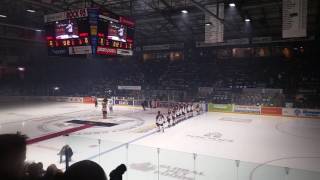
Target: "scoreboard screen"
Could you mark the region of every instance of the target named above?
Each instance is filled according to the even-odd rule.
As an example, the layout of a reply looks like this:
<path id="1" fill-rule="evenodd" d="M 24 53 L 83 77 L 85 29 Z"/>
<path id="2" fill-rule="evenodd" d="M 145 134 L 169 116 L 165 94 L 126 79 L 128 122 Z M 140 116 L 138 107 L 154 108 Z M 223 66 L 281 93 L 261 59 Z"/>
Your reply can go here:
<path id="1" fill-rule="evenodd" d="M 46 36 L 48 48 L 48 55 L 63 56 L 78 55 L 95 54 L 113 56 L 129 56 L 133 55 L 133 46 L 134 22 L 125 17 L 119 16 L 109 12 L 103 12 L 96 8 L 87 8 L 81 9 L 46 15 L 45 17 L 46 28 Z"/>
<path id="2" fill-rule="evenodd" d="M 79 38 L 78 30 L 77 21 L 73 20 L 67 20 L 63 21 L 57 22 L 55 24 L 55 38 L 58 39 L 68 39 Z"/>
<path id="3" fill-rule="evenodd" d="M 126 42 L 126 33 L 127 29 L 126 26 L 125 26 L 121 24 L 116 23 L 112 23 L 112 21 L 111 21 L 108 28 L 108 39 L 114 40 L 117 41 Z"/>
<path id="4" fill-rule="evenodd" d="M 65 20 L 48 23 L 46 26 L 46 37 L 49 51 L 49 55 L 66 55 L 85 54 L 92 53 L 92 49 L 90 41 L 89 32 L 89 28 L 88 19 L 81 19 Z"/>
<path id="5" fill-rule="evenodd" d="M 104 16 L 100 16 L 98 22 L 98 39 L 97 54 L 114 55 L 129 55 L 129 56 L 133 54 L 133 44 L 134 26 L 134 22 L 131 21 L 123 17 L 121 17 L 117 19 L 108 18 Z"/>

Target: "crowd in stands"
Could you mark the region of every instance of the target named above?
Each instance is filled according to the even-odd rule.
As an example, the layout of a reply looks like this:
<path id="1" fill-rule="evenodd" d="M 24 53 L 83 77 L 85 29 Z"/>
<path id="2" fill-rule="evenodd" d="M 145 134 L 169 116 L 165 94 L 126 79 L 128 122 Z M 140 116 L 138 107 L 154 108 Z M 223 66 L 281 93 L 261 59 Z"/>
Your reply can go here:
<path id="1" fill-rule="evenodd" d="M 26 141 L 26 137 L 18 133 L 16 134 L 0 134 L 0 179 L 3 180 L 92 180 L 108 180 L 106 179 L 115 180 L 122 180 L 122 176 L 127 170 L 126 166 L 123 163 L 111 171 L 108 178 L 103 168 L 98 164 L 94 162 L 89 160 L 85 160 L 76 162 L 69 167 L 63 172 L 62 170 L 57 168 L 54 164 L 48 166 L 46 170 L 43 169 L 43 165 L 41 162 L 37 163 L 34 162 L 30 163 L 25 163 L 26 157 L 26 147 L 27 143 Z"/>
<path id="2" fill-rule="evenodd" d="M 318 71 L 316 62 L 310 60 L 300 59 L 287 60 L 283 58 L 277 57 L 264 58 L 218 59 L 213 60 L 209 57 L 200 57 L 192 59 L 186 59 L 178 61 L 154 61 L 140 62 L 139 60 L 129 59 L 122 61 L 103 60 L 85 61 L 80 60 L 60 61 L 51 61 L 41 62 L 38 66 L 27 67 L 23 80 L 20 78 L 1 78 L 0 95 L 33 95 L 66 96 L 104 96 L 106 90 L 112 89 L 115 96 L 128 96 L 140 98 L 150 98 L 164 100 L 168 100 L 168 96 L 162 92 L 157 94 L 155 90 L 162 90 L 169 94 L 174 91 L 185 91 L 174 96 L 175 100 L 198 99 L 218 103 L 238 103 L 247 105 L 260 104 L 274 106 L 283 106 L 288 102 L 293 103 L 295 107 L 305 107 L 316 108 L 320 106 L 319 99 L 320 75 Z M 248 88 L 270 88 L 283 90 L 282 94 L 254 93 L 242 93 L 242 90 Z M 117 90 L 118 85 L 131 86 L 129 85 L 142 86 L 143 91 L 139 92 Z M 215 91 L 204 96 L 197 93 L 198 87 L 212 87 Z M 300 90 L 309 90 L 309 93 L 301 93 Z M 223 89 L 224 91 L 216 91 L 216 89 Z M 54 87 L 59 87 L 59 90 L 55 90 Z"/>

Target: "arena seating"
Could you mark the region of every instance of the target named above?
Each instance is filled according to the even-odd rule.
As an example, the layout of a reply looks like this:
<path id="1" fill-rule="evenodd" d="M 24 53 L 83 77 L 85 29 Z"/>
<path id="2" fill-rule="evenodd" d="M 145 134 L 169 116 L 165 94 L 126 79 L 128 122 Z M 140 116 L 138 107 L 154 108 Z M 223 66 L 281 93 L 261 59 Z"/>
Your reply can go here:
<path id="1" fill-rule="evenodd" d="M 70 60 L 69 62 L 63 61 L 47 61 L 42 64 L 27 70 L 24 78 L 16 77 L 2 78 L 0 90 L 0 95 L 42 95 L 85 96 L 104 96 L 106 90 L 111 89 L 119 96 L 132 96 L 141 97 L 143 93 L 145 97 L 167 100 L 168 96 L 162 94 L 155 94 L 155 90 L 180 91 L 187 92 L 179 99 L 186 100 L 203 100 L 216 103 L 237 103 L 246 105 L 261 104 L 272 106 L 284 106 L 285 102 L 293 102 L 295 107 L 308 107 L 312 108 L 319 107 L 319 96 L 320 78 L 311 60 L 307 63 L 299 59 L 289 60 L 280 57 L 260 58 L 223 59 L 213 59 L 205 56 L 194 59 L 185 59 L 181 61 L 141 62 L 134 58 L 129 60 L 121 61 L 116 60 L 98 61 L 86 61 Z M 249 94 L 240 92 L 245 88 L 272 88 L 283 89 L 283 94 L 269 94 L 253 93 Z M 116 91 L 118 85 L 137 85 L 142 86 L 143 92 Z M 211 87 L 215 90 L 210 94 L 203 96 L 197 93 L 198 87 Z M 53 90 L 57 86 L 60 90 Z M 41 72 L 41 77 L 37 74 Z M 40 68 L 46 66 L 46 69 Z"/>

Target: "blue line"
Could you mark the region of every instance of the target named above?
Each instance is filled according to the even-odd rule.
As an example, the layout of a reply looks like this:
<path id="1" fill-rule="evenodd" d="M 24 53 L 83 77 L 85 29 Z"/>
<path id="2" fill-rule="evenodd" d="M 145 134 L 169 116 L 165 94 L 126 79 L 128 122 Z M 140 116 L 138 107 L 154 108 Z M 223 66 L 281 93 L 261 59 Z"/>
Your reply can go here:
<path id="1" fill-rule="evenodd" d="M 137 138 L 127 142 L 128 143 L 124 143 L 119 145 L 107 150 L 100 153 L 92 156 L 88 158 L 87 159 L 87 160 L 91 160 L 105 154 L 115 150 L 124 146 L 126 146 L 126 145 L 134 142 L 149 136 L 158 132 L 158 130 L 154 130 L 156 131 L 153 131 L 149 133 Z"/>

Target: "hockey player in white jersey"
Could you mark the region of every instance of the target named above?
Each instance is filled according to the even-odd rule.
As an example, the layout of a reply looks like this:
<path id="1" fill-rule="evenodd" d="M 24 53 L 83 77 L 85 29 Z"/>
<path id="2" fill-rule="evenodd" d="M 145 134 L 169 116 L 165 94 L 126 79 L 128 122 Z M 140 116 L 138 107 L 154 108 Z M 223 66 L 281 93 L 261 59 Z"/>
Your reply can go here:
<path id="1" fill-rule="evenodd" d="M 156 117 L 156 124 L 158 128 L 159 133 L 160 131 L 164 132 L 164 127 L 165 119 L 163 115 L 159 110 L 158 113 Z"/>

